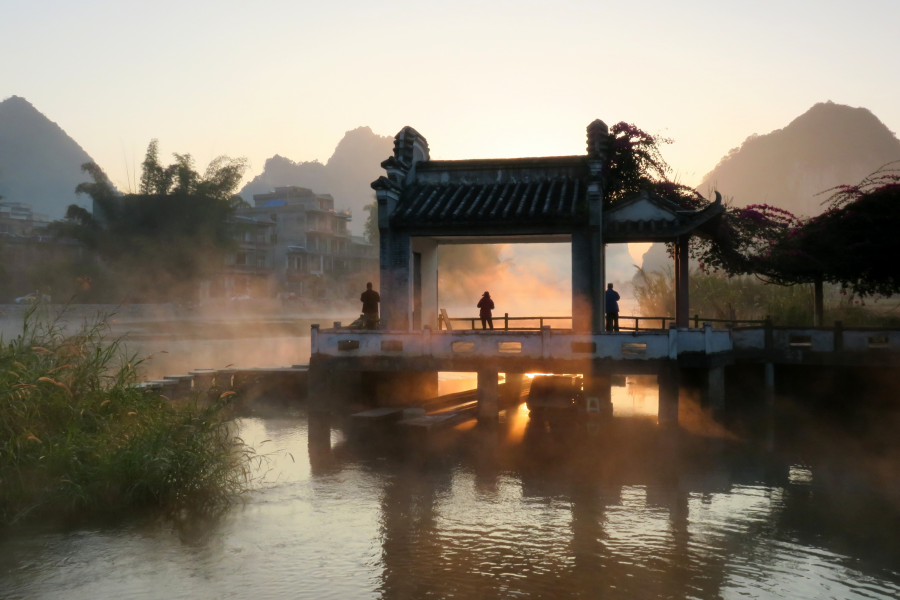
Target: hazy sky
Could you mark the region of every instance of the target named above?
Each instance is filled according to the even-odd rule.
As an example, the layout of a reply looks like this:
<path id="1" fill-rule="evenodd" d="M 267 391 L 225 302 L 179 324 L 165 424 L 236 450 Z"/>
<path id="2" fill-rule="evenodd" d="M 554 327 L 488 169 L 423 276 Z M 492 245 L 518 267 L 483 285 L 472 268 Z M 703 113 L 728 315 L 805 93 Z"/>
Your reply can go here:
<path id="1" fill-rule="evenodd" d="M 345 131 L 366 124 L 379 134 L 392 135 L 408 123 L 428 137 L 434 158 L 503 157 L 584 153 L 586 124 L 598 116 L 610 124 L 623 120 L 676 139 L 665 155 L 687 184 L 696 181 L 748 135 L 781 128 L 816 102 L 829 100 L 869 108 L 895 132 L 900 126 L 900 45 L 896 31 L 900 8 L 898 0 L 840 2 L 584 1 L 529 2 L 337 1 L 172 2 L 0 0 L 0 98 L 22 95 L 63 128 L 124 187 L 126 164 L 140 159 L 150 138 L 159 137 L 163 151 L 192 152 L 201 163 L 220 153 L 251 158 L 253 175 L 276 153 L 297 160 L 327 159 Z"/>

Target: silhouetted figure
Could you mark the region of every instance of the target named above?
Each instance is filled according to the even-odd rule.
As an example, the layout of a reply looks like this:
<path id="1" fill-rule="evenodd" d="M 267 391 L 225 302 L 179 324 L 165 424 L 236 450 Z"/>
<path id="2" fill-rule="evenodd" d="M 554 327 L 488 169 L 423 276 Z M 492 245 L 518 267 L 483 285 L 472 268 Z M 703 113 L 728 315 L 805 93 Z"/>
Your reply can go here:
<path id="1" fill-rule="evenodd" d="M 373 288 L 372 283 L 366 283 L 366 291 L 362 293 L 360 299 L 363 304 L 362 310 L 366 323 L 366 329 L 373 330 L 377 328 L 380 296 Z"/>
<path id="2" fill-rule="evenodd" d="M 613 289 L 613 284 L 609 282 L 608 287 L 605 293 L 606 315 L 606 331 L 619 331 L 619 308 L 617 303 L 621 296 Z"/>
<path id="3" fill-rule="evenodd" d="M 492 311 L 494 308 L 494 303 L 490 296 L 489 292 L 485 291 L 478 303 L 476 307 L 480 308 L 480 316 L 483 329 L 488 329 L 488 325 L 491 330 L 493 329 L 492 315 Z"/>

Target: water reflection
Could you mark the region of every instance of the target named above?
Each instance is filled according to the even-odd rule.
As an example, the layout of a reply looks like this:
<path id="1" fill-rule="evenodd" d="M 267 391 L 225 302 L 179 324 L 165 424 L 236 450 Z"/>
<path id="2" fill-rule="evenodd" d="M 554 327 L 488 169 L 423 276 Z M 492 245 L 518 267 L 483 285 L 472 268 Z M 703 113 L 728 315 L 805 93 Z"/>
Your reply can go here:
<path id="1" fill-rule="evenodd" d="M 0 598 L 113 597 L 186 598 L 448 598 L 564 597 L 669 598 L 897 598 L 900 594 L 897 510 L 884 496 L 832 464 L 750 451 L 743 446 L 685 433 L 675 438 L 663 436 L 650 418 L 623 418 L 591 426 L 573 419 L 535 420 L 522 408 L 511 409 L 495 427 L 459 427 L 431 440 L 401 440 L 394 434 L 349 435 L 340 419 L 277 415 L 244 419 L 241 435 L 268 457 L 266 474 L 247 502 L 217 519 L 177 525 L 131 519 L 101 526 L 80 526 L 68 531 L 33 529 L 15 532 L 0 543 Z"/>

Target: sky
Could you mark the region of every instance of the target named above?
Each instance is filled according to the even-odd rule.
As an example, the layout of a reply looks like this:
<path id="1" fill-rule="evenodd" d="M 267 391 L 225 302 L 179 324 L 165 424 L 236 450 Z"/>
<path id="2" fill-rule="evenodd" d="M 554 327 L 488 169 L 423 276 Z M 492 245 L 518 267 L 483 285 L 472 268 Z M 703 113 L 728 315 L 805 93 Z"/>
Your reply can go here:
<path id="1" fill-rule="evenodd" d="M 677 180 L 692 185 L 749 136 L 782 128 L 817 102 L 831 101 L 870 109 L 893 131 L 900 130 L 900 39 L 896 34 L 900 5 L 897 0 L 737 2 L 640 0 L 610 2 L 601 0 L 412 2 L 403 0 L 306 2 L 297 0 L 217 1 L 0 0 L 0 98 L 22 95 L 70 135 L 126 190 L 150 139 L 159 138 L 162 152 L 191 152 L 201 166 L 221 153 L 250 159 L 249 179 L 261 172 L 266 159 L 278 153 L 295 161 L 327 160 L 346 131 L 367 125 L 380 135 L 393 135 L 408 124 L 427 136 L 433 159 L 449 159 L 584 154 L 586 125 L 598 117 L 611 125 L 621 120 L 675 140 L 663 150 Z M 566 295 L 569 284 L 568 248 L 517 248 L 506 250 L 509 269 L 545 274 L 540 281 Z M 627 281 L 644 248 L 634 246 L 612 250 L 606 265 L 609 280 Z M 521 278 L 510 277 L 510 288 L 521 289 Z"/>
<path id="2" fill-rule="evenodd" d="M 296 161 L 327 160 L 345 131 L 364 125 L 385 136 L 411 124 L 428 138 L 433 158 L 509 157 L 584 153 L 586 125 L 598 117 L 610 124 L 624 120 L 676 140 L 664 153 L 681 182 L 694 184 L 746 136 L 781 128 L 816 102 L 830 101 L 869 108 L 895 132 L 900 128 L 900 43 L 896 34 L 900 5 L 896 0 L 843 2 L 579 1 L 532 2 L 284 1 L 44 1 L 0 0 L 0 98 L 22 95 L 65 130 L 125 189 L 128 171 L 139 163 L 150 138 L 159 138 L 163 152 L 191 152 L 201 164 L 222 153 L 251 159 L 250 178 L 260 172 L 266 158 L 278 153 Z"/>

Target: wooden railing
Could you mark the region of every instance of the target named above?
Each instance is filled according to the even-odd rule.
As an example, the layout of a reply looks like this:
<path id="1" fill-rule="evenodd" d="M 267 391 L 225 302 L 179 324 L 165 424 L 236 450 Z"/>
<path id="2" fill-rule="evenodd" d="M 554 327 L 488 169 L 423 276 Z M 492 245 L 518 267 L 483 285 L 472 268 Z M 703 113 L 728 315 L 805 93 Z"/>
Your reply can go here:
<path id="1" fill-rule="evenodd" d="M 496 317 L 492 319 L 495 329 L 510 331 L 540 331 L 548 321 L 571 321 L 572 317 L 558 316 L 510 317 L 507 312 L 501 317 Z M 619 331 L 644 331 L 666 329 L 669 323 L 675 322 L 675 317 L 639 316 L 633 316 L 619 315 L 620 324 Z M 703 318 L 695 314 L 691 320 L 694 328 L 700 328 L 703 323 L 722 324 L 727 328 L 732 328 L 738 326 L 764 326 L 768 320 L 726 319 Z M 469 329 L 477 329 L 476 324 L 481 323 L 481 317 L 447 318 L 445 310 L 438 315 L 438 330 L 451 329 L 454 323 L 460 323 L 469 324 Z M 538 327 L 511 327 L 510 323 L 522 322 L 524 321 L 538 322 Z M 623 326 L 621 321 L 633 321 L 633 326 Z M 641 326 L 642 321 L 646 323 L 659 324 L 659 326 Z"/>

